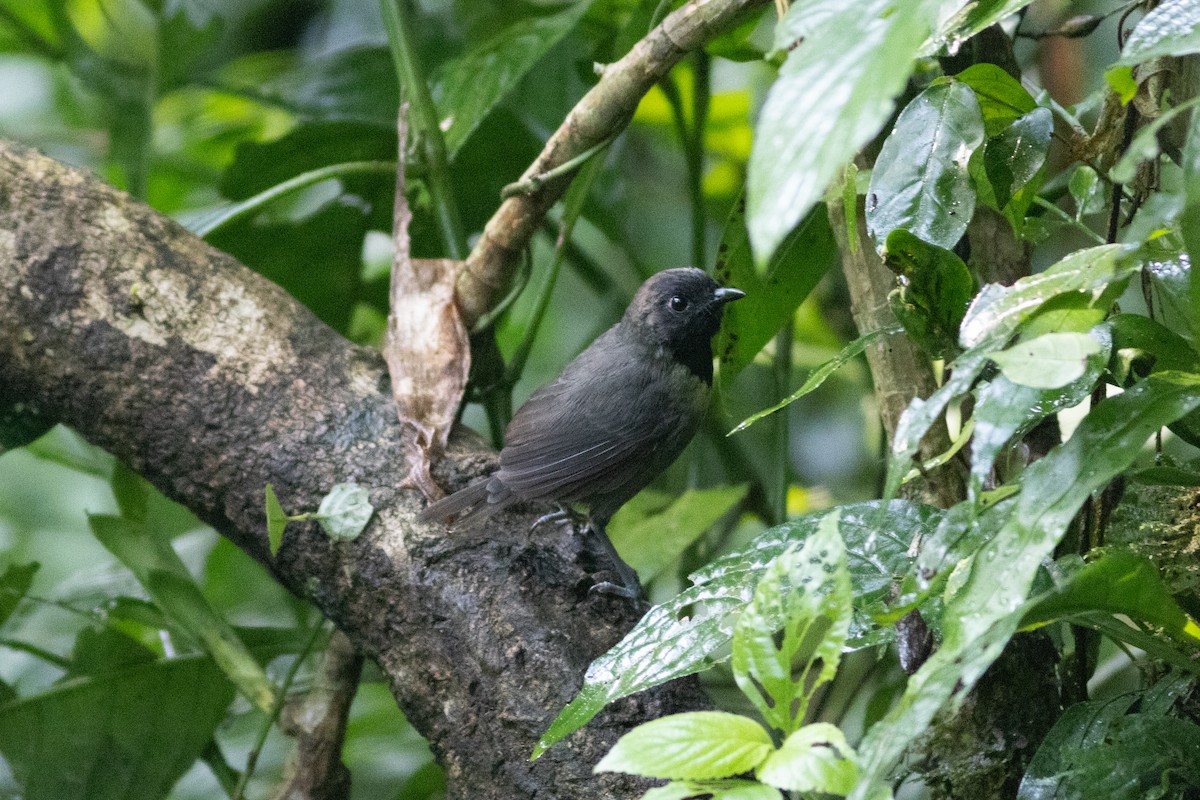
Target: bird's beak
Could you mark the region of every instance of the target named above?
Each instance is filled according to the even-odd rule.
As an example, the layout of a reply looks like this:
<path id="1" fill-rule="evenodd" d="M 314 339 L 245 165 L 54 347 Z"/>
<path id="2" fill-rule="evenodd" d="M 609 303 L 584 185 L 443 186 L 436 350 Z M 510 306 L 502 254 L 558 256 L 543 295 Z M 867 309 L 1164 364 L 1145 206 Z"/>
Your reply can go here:
<path id="1" fill-rule="evenodd" d="M 717 289 L 714 293 L 714 299 L 717 304 L 722 305 L 742 298 L 746 295 L 743 291 L 733 288 L 722 287 Z"/>

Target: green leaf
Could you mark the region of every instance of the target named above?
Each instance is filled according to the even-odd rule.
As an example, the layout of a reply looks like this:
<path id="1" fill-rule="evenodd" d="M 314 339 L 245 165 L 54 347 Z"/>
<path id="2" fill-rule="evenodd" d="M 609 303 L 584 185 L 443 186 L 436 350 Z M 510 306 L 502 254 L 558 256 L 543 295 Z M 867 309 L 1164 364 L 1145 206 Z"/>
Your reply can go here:
<path id="1" fill-rule="evenodd" d="M 287 514 L 280 504 L 271 484 L 267 484 L 265 488 L 265 504 L 268 538 L 270 551 L 273 556 L 277 554 L 280 546 L 287 521 Z"/>
<path id="2" fill-rule="evenodd" d="M 245 696 L 260 709 L 270 712 L 274 705 L 275 689 L 262 668 L 247 650 L 225 619 L 211 606 L 195 584 L 183 563 L 165 538 L 156 535 L 143 526 L 118 517 L 89 514 L 89 524 L 98 541 L 111 552 L 130 570 L 160 608 L 187 635 L 206 650 Z"/>
<path id="3" fill-rule="evenodd" d="M 931 0 L 918 0 L 897 4 L 887 0 L 868 0 L 848 6 L 839 0 L 793 4 L 784 19 L 809 14 L 814 21 L 803 41 L 791 49 L 762 109 L 749 164 L 748 187 L 748 214 L 750 237 L 757 264 L 765 264 L 785 237 L 822 197 L 828 184 L 869 138 L 875 136 L 890 114 L 896 97 L 903 91 L 912 68 L 912 59 L 930 30 L 940 4 Z"/>
<path id="4" fill-rule="evenodd" d="M 658 778 L 699 779 L 722 778 L 755 769 L 774 748 L 767 730 L 753 720 L 739 715 L 715 711 L 706 711 L 671 715 L 642 724 L 620 738 L 609 752 L 595 767 L 595 772 L 622 772 Z"/>
<path id="5" fill-rule="evenodd" d="M 731 435 L 741 432 L 759 420 L 783 408 L 818 388 L 831 375 L 849 361 L 857 357 L 872 343 L 882 337 L 895 335 L 903 330 L 900 326 L 892 326 L 863 335 L 846 346 L 833 358 L 815 368 L 810 374 L 801 387 L 783 400 L 771 407 L 756 413 L 744 420 L 726 435 Z"/>
<path id="6" fill-rule="evenodd" d="M 1190 117 L 1188 130 L 1182 154 L 1181 164 L 1184 182 L 1184 207 L 1179 219 L 1182 236 L 1190 261 L 1190 265 L 1200 264 L 1200 113 L 1193 113 Z M 1200 316 L 1195 309 L 1200 308 L 1200 269 L 1189 269 L 1184 273 L 1190 276 L 1187 302 L 1183 304 L 1188 310 L 1187 318 L 1190 323 L 1191 341 L 1200 341 Z"/>
<path id="7" fill-rule="evenodd" d="M 901 113 L 880 152 L 871 176 L 866 205 L 867 229 L 878 247 L 883 248 L 893 230 L 903 229 L 928 243 L 944 248 L 952 248 L 962 236 L 974 212 L 975 196 L 968 171 L 970 155 L 984 142 L 985 133 L 980 108 L 973 92 L 963 83 L 952 81 L 932 85 L 912 100 Z"/>
<path id="8" fill-rule="evenodd" d="M 1076 167 L 1068 182 L 1068 188 L 1076 206 L 1076 220 L 1080 219 L 1085 215 L 1097 213 L 1103 210 L 1107 201 L 1105 186 L 1094 169 L 1085 163 Z"/>
<path id="9" fill-rule="evenodd" d="M 1038 627 L 1052 621 L 1094 611 L 1123 615 L 1161 627 L 1177 638 L 1194 643 L 1200 639 L 1200 628 L 1175 601 L 1163 583 L 1156 567 L 1145 557 L 1123 550 L 1111 549 L 1070 576 L 1066 582 L 1041 598 L 1025 613 L 1021 623 L 1026 628 Z"/>
<path id="10" fill-rule="evenodd" d="M 795 315 L 796 310 L 820 280 L 836 262 L 837 253 L 836 244 L 823 206 L 817 206 L 786 239 L 773 255 L 765 272 L 761 274 L 755 269 L 745 218 L 745 198 L 734 204 L 723 233 L 716 260 L 715 275 L 722 284 L 742 289 L 747 296 L 725 308 L 722 326 L 715 343 L 715 350 L 721 361 L 720 376 L 723 383 L 730 382 Z"/>
<path id="11" fill-rule="evenodd" d="M 897 229 L 887 236 L 884 257 L 884 264 L 899 277 L 899 287 L 889 295 L 889 303 L 908 333 L 920 347 L 934 358 L 946 357 L 956 352 L 958 330 L 968 305 L 975 292 L 975 281 L 965 263 L 951 251 L 926 242 L 904 229 Z"/>
<path id="12" fill-rule="evenodd" d="M 1015 230 L 1019 230 L 1025 214 L 1031 204 L 1042 174 L 1053 130 L 1053 116 L 1048 109 L 1038 108 L 1014 121 L 1008 128 L 984 145 L 983 163 L 988 185 L 993 193 L 995 207 L 1006 215 Z"/>
<path id="13" fill-rule="evenodd" d="M 687 798 L 705 797 L 709 800 L 781 800 L 780 791 L 756 781 L 732 780 L 698 782 L 694 781 L 673 782 L 650 790 L 642 796 L 642 800 L 683 800 Z"/>
<path id="14" fill-rule="evenodd" d="M 1029 115 L 1037 109 L 1036 102 L 1020 82 L 999 66 L 988 63 L 974 64 L 953 77 L 974 90 L 983 118 L 986 134 L 989 139 L 997 136 L 1020 118 Z"/>
<path id="15" fill-rule="evenodd" d="M 1200 5 L 1194 0 L 1164 0 L 1141 19 L 1125 42 L 1121 57 L 1117 63 L 1132 66 L 1154 58 L 1200 53 Z"/>
<path id="16" fill-rule="evenodd" d="M 134 665 L 150 663 L 156 660 L 156 653 L 130 636 L 109 627 L 95 628 L 85 627 L 77 634 L 72 654 L 70 666 L 65 677 L 100 676 L 121 670 Z"/>
<path id="17" fill-rule="evenodd" d="M 941 50 L 947 50 L 952 53 L 957 52 L 965 42 L 986 28 L 1016 13 L 1033 2 L 1033 0 L 976 0 L 962 5 L 959 11 L 944 22 L 936 37 L 922 49 L 921 55 L 932 55 Z"/>
<path id="18" fill-rule="evenodd" d="M 846 795 L 852 790 L 857 778 L 856 754 L 847 742 L 843 733 L 834 725 L 827 723 L 814 723 L 800 728 L 786 738 L 780 748 L 769 755 L 757 772 L 757 777 L 763 782 L 782 789 L 797 792 L 814 792 L 841 795 Z"/>
<path id="19" fill-rule="evenodd" d="M 432 77 L 434 100 L 443 125 L 448 156 L 452 158 L 485 117 L 499 104 L 548 51 L 576 26 L 591 4 L 590 0 L 579 0 L 559 7 L 555 13 L 517 20 L 487 40 L 444 63 Z"/>
<path id="20" fill-rule="evenodd" d="M 210 741 L 233 696 L 233 687 L 211 660 L 202 656 L 189 656 L 133 666 L 99 676 L 71 679 L 39 694 L 0 706 L 0 749 L 28 800 L 157 800 L 166 796 L 176 782 L 193 764 Z"/>
<path id="21" fill-rule="evenodd" d="M 1107 70 L 1104 75 L 1105 81 L 1112 90 L 1117 93 L 1123 105 L 1127 105 L 1137 94 L 1138 86 L 1131 66 L 1119 66 Z"/>
<path id="22" fill-rule="evenodd" d="M 374 512 L 367 489 L 353 482 L 336 484 L 323 499 L 319 505 L 316 518 L 322 528 L 330 538 L 340 541 L 349 541 L 357 538 L 365 529 Z"/>
<path id="23" fill-rule="evenodd" d="M 0 626 L 9 619 L 31 587 L 34 576 L 41 567 L 36 561 L 25 564 L 9 563 L 3 575 L 0 575 Z"/>
<path id="24" fill-rule="evenodd" d="M 788 736 L 803 723 L 813 692 L 835 676 L 843 646 L 848 636 L 852 614 L 852 593 L 844 546 L 838 531 L 838 513 L 836 509 L 823 518 L 815 534 L 808 537 L 798 552 L 793 545 L 776 559 L 759 580 L 753 600 L 737 620 L 732 643 L 732 665 L 736 683 L 770 726 Z M 818 661 L 820 670 L 810 675 Z M 782 626 L 782 636 L 775 636 Z"/>
<path id="25" fill-rule="evenodd" d="M 738 505 L 748 492 L 748 484 L 721 486 L 701 490 L 689 489 L 656 512 L 635 517 L 636 509 L 633 503 L 626 504 L 612 519 L 606 529 L 614 545 L 628 563 L 636 569 L 642 581 L 648 582 L 658 575 L 714 524 Z"/>
<path id="26" fill-rule="evenodd" d="M 1161 427 L 1200 406 L 1200 377 L 1164 372 L 1096 405 L 1068 441 L 1028 467 L 1023 474 L 1015 510 L 997 534 L 977 553 L 964 584 L 947 602 L 943 620 L 943 644 L 910 680 L 903 696 L 885 718 L 870 730 L 858 749 L 863 777 L 850 797 L 863 798 L 878 784 L 945 703 L 964 696 L 998 655 L 1019 625 L 1023 603 L 1042 560 L 1050 555 L 1086 498 L 1130 466 L 1149 436 Z"/>
<path id="27" fill-rule="evenodd" d="M 398 80 L 388 48 L 380 46 L 355 46 L 306 60 L 274 77 L 250 76 L 246 80 L 231 87 L 285 108 L 304 121 L 356 121 L 395 131 L 399 102 Z"/>
<path id="28" fill-rule="evenodd" d="M 1137 695 L 1130 693 L 1113 698 L 1074 704 L 1065 709 L 1038 748 L 1023 777 L 1018 792 L 1018 800 L 1048 800 L 1060 796 L 1059 791 L 1068 775 L 1067 760 L 1073 752 L 1102 744 L 1107 733 L 1113 722 L 1125 715 L 1137 700 Z"/>
<path id="29" fill-rule="evenodd" d="M 715 561 L 691 576 L 694 584 L 667 602 L 651 608 L 623 640 L 591 664 L 579 694 L 557 717 L 533 751 L 535 757 L 588 722 L 609 702 L 679 677 L 696 673 L 726 658 L 737 616 L 751 599 L 762 572 L 790 546 L 813 535 L 828 512 L 815 512 L 763 532 L 743 549 Z M 938 525 L 940 510 L 899 500 L 889 503 L 869 502 L 840 507 L 839 529 L 845 544 L 856 607 L 884 598 L 896 577 L 905 574 L 912 559 L 907 553 L 914 538 L 928 536 Z M 881 641 L 876 628 L 856 618 L 848 647 L 859 647 Z"/>
<path id="30" fill-rule="evenodd" d="M 1001 369 L 1006 378 L 1017 384 L 1042 389 L 1056 389 L 1069 385 L 1085 374 L 1090 357 L 1102 351 L 1102 345 L 1093 337 L 1085 333 L 1047 333 L 1032 339 L 1022 341 L 1004 350 L 992 353 L 990 357 Z"/>

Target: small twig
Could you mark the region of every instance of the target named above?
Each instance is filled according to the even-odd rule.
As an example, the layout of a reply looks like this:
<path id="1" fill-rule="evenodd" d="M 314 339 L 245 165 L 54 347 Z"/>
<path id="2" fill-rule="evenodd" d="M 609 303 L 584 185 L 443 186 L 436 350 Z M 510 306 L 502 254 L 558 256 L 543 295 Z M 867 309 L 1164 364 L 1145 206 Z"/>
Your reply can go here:
<path id="1" fill-rule="evenodd" d="M 519 181 L 509 183 L 501 189 L 501 198 L 506 199 L 520 195 L 527 195 L 538 191 L 550 180 L 566 175 L 579 168 L 593 156 L 607 148 L 617 136 L 614 134 L 563 163 L 545 172 L 527 177 Z"/>

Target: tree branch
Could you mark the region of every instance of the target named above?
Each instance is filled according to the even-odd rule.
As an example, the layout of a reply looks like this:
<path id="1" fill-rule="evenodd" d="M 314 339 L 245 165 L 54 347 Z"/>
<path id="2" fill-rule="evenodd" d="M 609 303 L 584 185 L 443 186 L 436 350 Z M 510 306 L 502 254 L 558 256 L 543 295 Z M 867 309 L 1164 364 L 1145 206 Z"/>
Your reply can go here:
<path id="1" fill-rule="evenodd" d="M 467 258 L 458 279 L 456 297 L 468 329 L 506 295 L 523 250 L 552 205 L 564 193 L 572 177 L 571 171 L 542 181 L 543 176 L 577 156 L 613 138 L 629 123 L 642 97 L 686 54 L 731 24 L 744 12 L 766 4 L 767 0 L 690 0 L 663 20 L 618 61 L 606 66 L 599 82 L 579 101 L 517 184 L 537 188 L 507 198 L 486 225 L 483 234 Z"/>
<path id="2" fill-rule="evenodd" d="M 363 653 L 380 663 L 402 708 L 448 770 L 451 798 L 631 798 L 646 787 L 626 777 L 592 777 L 591 766 L 630 725 L 701 702 L 694 682 L 677 683 L 620 703 L 535 763 L 527 755 L 556 712 L 575 694 L 587 664 L 631 627 L 637 612 L 613 598 L 591 595 L 584 547 L 568 532 L 529 533 L 530 513 L 502 514 L 481 530 L 461 535 L 417 523 L 418 494 L 395 488 L 407 468 L 381 356 L 347 342 L 282 291 L 165 218 L 98 180 L 17 145 L 0 142 L 0 332 L 0 407 L 19 401 L 40 417 L 64 422 L 120 458 L 262 563 L 287 587 L 318 605 Z M 289 513 L 314 509 L 329 487 L 346 480 L 368 487 L 377 513 L 361 538 L 335 544 L 312 523 L 289 525 L 277 558 L 269 556 L 263 507 L 264 486 L 270 482 Z M 454 442 L 436 477 L 444 486 L 458 486 L 489 468 L 492 456 Z"/>

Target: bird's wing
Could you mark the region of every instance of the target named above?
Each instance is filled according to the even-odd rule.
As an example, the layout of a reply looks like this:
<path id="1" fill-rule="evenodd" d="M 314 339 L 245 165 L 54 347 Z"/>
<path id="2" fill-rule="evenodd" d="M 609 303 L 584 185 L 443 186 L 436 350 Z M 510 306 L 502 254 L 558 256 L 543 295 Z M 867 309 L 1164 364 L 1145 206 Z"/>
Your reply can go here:
<path id="1" fill-rule="evenodd" d="M 638 466 L 668 433 L 670 413 L 661 383 L 654 380 L 654 368 L 641 359 L 622 356 L 620 349 L 596 346 L 600 339 L 565 370 L 557 380 L 536 392 L 517 412 L 508 428 L 499 477 L 514 493 L 525 499 L 573 500 L 612 493 L 625 485 L 646 480 Z M 601 339 L 613 339 L 611 332 Z"/>

